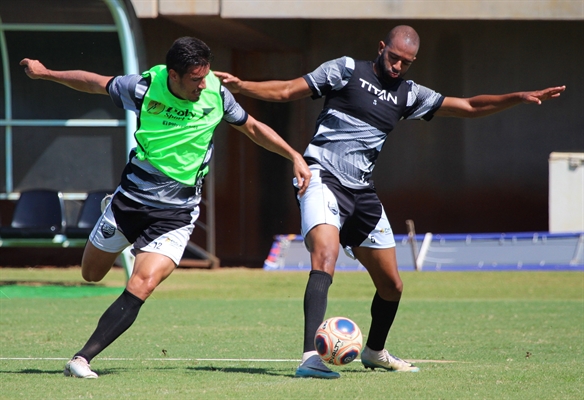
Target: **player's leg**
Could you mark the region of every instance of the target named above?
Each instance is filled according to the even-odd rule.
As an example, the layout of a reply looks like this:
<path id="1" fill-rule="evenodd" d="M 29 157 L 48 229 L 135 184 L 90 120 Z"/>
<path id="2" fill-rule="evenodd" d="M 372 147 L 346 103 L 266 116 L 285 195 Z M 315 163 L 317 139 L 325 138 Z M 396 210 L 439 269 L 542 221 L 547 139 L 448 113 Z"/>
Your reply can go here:
<path id="1" fill-rule="evenodd" d="M 324 365 L 314 346 L 314 336 L 326 313 L 328 292 L 333 276 L 339 250 L 339 232 L 340 222 L 337 201 L 334 194 L 320 178 L 320 171 L 314 171 L 309 187 L 300 202 L 302 221 L 302 231 L 311 259 L 311 269 L 304 296 L 304 329 L 302 362 L 296 371 L 296 377 L 311 377 L 328 379 L 339 378 L 339 374 L 331 370 Z"/>
<path id="2" fill-rule="evenodd" d="M 353 253 L 360 262 L 367 270 L 377 290 L 378 295 L 384 300 L 398 302 L 400 301 L 403 289 L 403 284 L 398 269 L 395 247 L 385 248 L 353 247 Z"/>
<path id="3" fill-rule="evenodd" d="M 418 372 L 419 368 L 388 353 L 385 349 L 385 343 L 391 327 L 396 316 L 403 288 L 403 283 L 399 275 L 395 251 L 395 247 L 385 248 L 354 247 L 353 251 L 356 257 L 368 271 L 376 288 L 376 292 L 371 305 L 371 325 L 366 345 L 361 355 L 362 364 L 367 368 L 382 368 L 390 371 L 409 372 Z"/>
<path id="4" fill-rule="evenodd" d="M 158 285 L 171 274 L 175 267 L 175 263 L 169 257 L 155 253 L 140 252 L 136 256 L 134 270 L 125 290 L 104 313 L 101 317 L 95 330 L 82 349 L 76 353 L 72 360 L 66 365 L 65 375 L 88 378 L 95 378 L 98 376 L 90 369 L 89 362 L 126 331 L 135 321 L 142 305 Z"/>
<path id="5" fill-rule="evenodd" d="M 81 266 L 82 270 L 82 277 L 89 282 L 96 282 L 101 281 L 110 270 L 116 259 L 123 250 L 130 245 L 129 241 L 120 231 L 117 227 L 117 222 L 109 201 L 102 208 L 102 214 L 96 223 L 90 235 L 83 254 Z"/>
<path id="6" fill-rule="evenodd" d="M 396 315 L 401 297 L 403 286 L 398 270 L 395 248 L 395 241 L 390 224 L 382 205 L 377 196 L 374 189 L 370 188 L 357 194 L 356 209 L 351 220 L 345 224 L 341 232 L 342 244 L 351 247 L 354 255 L 368 271 L 376 288 L 376 292 L 372 301 L 371 310 L 372 321 L 366 345 L 361 355 L 362 364 L 367 367 L 378 367 L 393 371 L 418 371 L 416 367 L 389 354 L 384 348 L 387 337 Z"/>
<path id="7" fill-rule="evenodd" d="M 376 249 L 361 247 L 357 247 L 352 250 L 361 264 L 363 264 L 368 271 L 373 281 L 376 288 L 376 292 L 371 305 L 372 322 L 366 345 L 371 349 L 377 351 L 383 350 L 388 334 L 397 312 L 402 291 L 403 285 L 397 269 L 397 264 L 395 254 L 395 248 L 381 249 Z"/>
<path id="8" fill-rule="evenodd" d="M 333 225 L 322 224 L 315 227 L 310 231 L 305 240 L 311 259 L 311 270 L 305 291 L 304 302 L 304 309 L 305 323 L 303 349 L 304 353 L 315 351 L 314 338 L 317 329 L 324 319 L 326 313 L 328 293 L 329 288 L 332 283 L 336 261 L 338 257 L 339 247 L 339 238 L 338 229 Z"/>
<path id="9" fill-rule="evenodd" d="M 175 262 L 167 256 L 157 253 L 137 251 L 133 272 L 127 284 L 126 289 L 135 296 L 144 301 L 151 295 L 155 288 L 169 276 L 173 272 L 176 267 Z"/>
<path id="10" fill-rule="evenodd" d="M 310 377 L 331 379 L 341 376 L 324 365 L 317 352 L 314 343 L 314 338 L 317 330 L 324 319 L 327 306 L 328 291 L 331 284 L 339 249 L 339 235 L 337 226 L 322 224 L 313 228 L 306 237 L 305 241 L 311 256 L 311 263 L 312 267 L 305 291 L 304 300 L 304 331 L 302 364 L 297 368 L 296 377 Z"/>
<path id="11" fill-rule="evenodd" d="M 135 208 L 128 216 L 118 211 L 118 223 L 135 244 L 136 257 L 133 272 L 124 291 L 101 317 L 95 330 L 85 345 L 66 365 L 65 376 L 96 378 L 97 374 L 90 369 L 89 362 L 127 330 L 134 322 L 144 301 L 150 296 L 154 289 L 172 273 L 182 256 L 198 215 L 198 208 L 177 210 L 151 209 L 124 199 L 113 199 L 114 203 L 125 200 L 127 209 Z M 107 229 L 110 234 L 106 240 L 93 240 L 100 246 L 106 246 L 115 235 L 115 230 Z M 148 223 L 140 222 L 145 219 Z"/>
<path id="12" fill-rule="evenodd" d="M 159 254 L 139 251 L 136 255 L 134 270 L 123 293 L 106 311 L 100 319 L 96 329 L 84 347 L 75 355 L 84 357 L 89 362 L 128 329 L 136 319 L 141 306 L 159 284 L 171 274 L 175 267 L 174 262 L 166 256 Z"/>
<path id="13" fill-rule="evenodd" d="M 82 258 L 81 269 L 83 279 L 89 282 L 100 282 L 110 270 L 121 251 L 112 253 L 104 251 L 98 248 L 89 241 L 87 241 Z"/>
<path id="14" fill-rule="evenodd" d="M 90 282 L 100 281 L 110 270 L 117 257 L 129 244 L 127 239 L 117 228 L 117 222 L 108 203 L 93 230 L 85 247 L 82 259 L 82 275 L 84 279 Z M 120 297 L 109 307 L 98 322 L 98 327 L 83 349 L 74 356 L 65 366 L 64 375 L 82 378 L 98 378 L 97 374 L 91 370 L 89 363 L 93 357 L 106 347 L 102 345 L 100 337 L 107 328 L 108 324 L 115 324 L 120 310 L 125 310 L 131 313 L 144 302 L 125 290 Z M 121 321 L 123 326 L 128 319 L 122 316 Z M 110 344 L 112 340 L 106 339 Z M 113 330 L 109 330 L 110 335 Z"/>

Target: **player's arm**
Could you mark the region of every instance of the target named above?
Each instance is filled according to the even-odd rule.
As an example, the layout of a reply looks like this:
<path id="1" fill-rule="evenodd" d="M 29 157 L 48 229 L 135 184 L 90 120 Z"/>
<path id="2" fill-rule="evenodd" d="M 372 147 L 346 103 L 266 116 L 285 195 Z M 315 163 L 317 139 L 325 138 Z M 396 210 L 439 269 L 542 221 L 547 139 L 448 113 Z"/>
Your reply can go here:
<path id="1" fill-rule="evenodd" d="M 302 155 L 290 147 L 287 142 L 282 139 L 273 129 L 252 117 L 248 115 L 247 121 L 242 125 L 231 125 L 236 129 L 248 136 L 252 141 L 268 150 L 292 161 L 293 163 L 293 173 L 296 178 L 298 188 L 300 189 L 299 194 L 303 194 L 308 186 L 311 177 L 311 173 Z"/>
<path id="2" fill-rule="evenodd" d="M 266 101 L 281 102 L 287 102 L 311 96 L 312 92 L 304 78 L 300 77 L 292 80 L 275 80 L 259 82 L 251 81 L 243 81 L 236 77 L 228 73 L 215 71 L 215 75 L 222 81 L 223 85 L 229 89 L 233 93 L 240 93 L 246 96 Z"/>
<path id="3" fill-rule="evenodd" d="M 106 87 L 107 83 L 111 80 L 112 76 L 104 76 L 91 72 L 80 70 L 56 71 L 48 69 L 39 61 L 26 58 L 20 61 L 20 65 L 24 67 L 25 73 L 32 79 L 39 79 L 53 81 L 69 87 L 76 90 L 93 94 L 102 94 L 107 95 Z"/>
<path id="4" fill-rule="evenodd" d="M 441 107 L 436 111 L 434 115 L 438 116 L 470 118 L 482 117 L 496 113 L 522 103 L 529 104 L 541 104 L 543 101 L 558 97 L 565 90 L 566 86 L 559 86 L 537 91 L 523 92 L 517 92 L 500 95 L 480 95 L 468 98 L 445 97 Z"/>

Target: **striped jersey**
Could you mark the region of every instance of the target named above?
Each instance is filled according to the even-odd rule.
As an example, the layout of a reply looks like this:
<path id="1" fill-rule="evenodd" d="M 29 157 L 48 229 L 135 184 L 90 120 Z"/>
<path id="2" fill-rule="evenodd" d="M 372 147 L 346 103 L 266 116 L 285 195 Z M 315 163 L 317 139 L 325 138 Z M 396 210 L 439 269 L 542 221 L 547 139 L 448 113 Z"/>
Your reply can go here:
<path id="1" fill-rule="evenodd" d="M 397 79 L 390 83 L 380 80 L 374 72 L 372 61 L 360 61 L 346 56 L 326 62 L 304 77 L 311 90 L 313 99 L 325 97 L 325 102 L 316 124 L 316 131 L 304 154 L 309 165 L 314 165 L 331 173 L 346 187 L 356 189 L 367 188 L 376 162 L 389 133 L 398 121 L 404 119 L 421 119 L 429 121 L 445 99 L 441 94 L 410 80 Z"/>

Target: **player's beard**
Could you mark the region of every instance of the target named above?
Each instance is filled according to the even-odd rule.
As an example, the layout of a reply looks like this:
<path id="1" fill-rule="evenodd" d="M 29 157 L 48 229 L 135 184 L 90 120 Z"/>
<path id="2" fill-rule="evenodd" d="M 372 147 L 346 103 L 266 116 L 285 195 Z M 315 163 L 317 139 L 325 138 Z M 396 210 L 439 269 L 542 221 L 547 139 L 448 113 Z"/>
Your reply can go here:
<path id="1" fill-rule="evenodd" d="M 383 61 L 383 54 L 382 54 L 377 57 L 375 61 L 376 69 L 378 72 L 380 80 L 381 80 L 387 83 L 392 83 L 396 81 L 394 80 L 401 78 L 401 74 L 396 78 L 392 78 L 391 73 Z"/>

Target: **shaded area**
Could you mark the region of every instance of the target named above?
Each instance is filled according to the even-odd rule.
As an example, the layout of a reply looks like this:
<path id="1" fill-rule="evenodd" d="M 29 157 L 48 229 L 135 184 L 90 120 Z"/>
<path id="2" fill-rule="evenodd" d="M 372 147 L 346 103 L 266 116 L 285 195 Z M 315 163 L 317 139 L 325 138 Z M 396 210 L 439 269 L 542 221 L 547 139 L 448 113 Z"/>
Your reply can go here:
<path id="1" fill-rule="evenodd" d="M 0 281 L 0 299 L 29 298 L 75 298 L 99 296 L 114 295 L 120 294 L 124 288 L 122 287 L 110 287 L 82 282 L 69 282 L 63 281 L 59 282 L 37 281 Z"/>
<path id="2" fill-rule="evenodd" d="M 53 248 L 45 247 L 36 247 L 32 248 L 28 247 L 2 247 L 0 250 L 0 265 L 3 267 L 24 267 L 47 266 L 80 266 L 84 248 L 81 247 L 77 248 L 67 248 L 57 247 Z"/>

